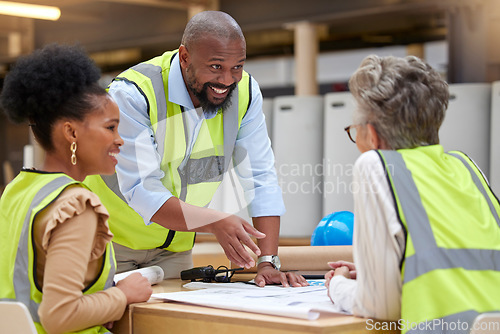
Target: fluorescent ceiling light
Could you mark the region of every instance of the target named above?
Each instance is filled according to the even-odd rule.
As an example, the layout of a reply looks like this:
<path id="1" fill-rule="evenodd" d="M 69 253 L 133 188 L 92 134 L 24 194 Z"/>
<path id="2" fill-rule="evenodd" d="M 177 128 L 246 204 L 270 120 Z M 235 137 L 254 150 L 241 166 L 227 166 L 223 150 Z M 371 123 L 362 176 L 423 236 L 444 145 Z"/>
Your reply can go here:
<path id="1" fill-rule="evenodd" d="M 54 20 L 58 20 L 61 14 L 59 7 L 49 6 L 37 5 L 4 1 L 0 1 L 0 15 L 7 15 L 39 19 Z"/>

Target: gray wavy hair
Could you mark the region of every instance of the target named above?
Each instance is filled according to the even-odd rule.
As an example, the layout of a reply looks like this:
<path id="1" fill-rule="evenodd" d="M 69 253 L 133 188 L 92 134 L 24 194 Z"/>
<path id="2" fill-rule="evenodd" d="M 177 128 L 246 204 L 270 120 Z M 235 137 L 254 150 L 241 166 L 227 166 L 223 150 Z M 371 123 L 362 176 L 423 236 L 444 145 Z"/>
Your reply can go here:
<path id="1" fill-rule="evenodd" d="M 415 56 L 409 56 L 402 58 L 390 56 L 386 57 L 379 57 L 375 55 L 370 55 L 364 59 L 349 81 L 349 87 L 358 105 L 355 114 L 355 124 L 372 124 L 380 137 L 390 149 L 412 148 L 427 145 L 439 144 L 438 131 L 443 121 L 448 104 L 449 96 L 448 85 L 432 67 Z"/>

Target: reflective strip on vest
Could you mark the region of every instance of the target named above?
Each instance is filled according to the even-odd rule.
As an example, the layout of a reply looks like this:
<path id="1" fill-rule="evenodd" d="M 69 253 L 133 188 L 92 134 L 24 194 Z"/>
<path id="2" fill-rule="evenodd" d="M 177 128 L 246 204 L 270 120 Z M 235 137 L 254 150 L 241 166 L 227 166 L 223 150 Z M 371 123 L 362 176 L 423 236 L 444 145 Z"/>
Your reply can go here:
<path id="1" fill-rule="evenodd" d="M 455 157 L 459 159 L 468 169 L 472 177 L 474 183 L 478 189 L 479 189 L 486 200 L 491 211 L 496 221 L 498 226 L 500 227 L 500 221 L 499 217 L 489 196 L 488 195 L 486 190 L 476 174 L 472 168 L 469 163 L 467 163 L 461 155 L 454 153 L 448 153 Z"/>
<path id="2" fill-rule="evenodd" d="M 53 180 L 41 188 L 39 192 L 35 196 L 31 203 L 24 221 L 20 238 L 15 262 L 13 282 L 16 299 L 17 300 L 28 306 L 29 309 L 34 322 L 40 322 L 38 312 L 39 304 L 31 299 L 30 292 L 31 283 L 26 269 L 29 264 L 29 252 L 30 242 L 29 238 L 31 213 L 46 197 L 59 188 L 74 181 L 64 175 L 58 178 Z"/>
<path id="3" fill-rule="evenodd" d="M 105 253 L 106 252 L 107 253 L 108 261 L 110 261 L 110 270 L 106 281 L 104 286 L 104 290 L 110 288 L 114 286 L 114 275 L 116 272 L 116 263 L 115 259 L 114 252 L 111 242 L 108 243 Z"/>
<path id="4" fill-rule="evenodd" d="M 158 124 L 162 121 L 166 120 L 167 110 L 167 105 L 165 97 L 166 96 L 163 83 L 162 76 L 157 76 L 156 73 L 161 73 L 162 69 L 160 66 L 153 65 L 148 63 L 141 63 L 130 68 L 142 74 L 151 80 L 151 81 L 157 104 L 157 112 Z M 164 151 L 164 143 L 166 135 L 165 130 L 166 132 L 166 127 L 160 127 L 156 135 L 157 147 L 160 157 L 163 157 Z M 150 79 L 152 78 L 159 78 L 156 80 Z"/>
<path id="5" fill-rule="evenodd" d="M 467 311 L 458 313 L 443 317 L 439 319 L 435 319 L 434 321 L 428 321 L 417 324 L 410 324 L 415 327 L 413 329 L 409 329 L 406 333 L 411 334 L 426 334 L 424 333 L 433 334 L 437 333 L 442 334 L 468 334 L 472 328 L 471 324 L 475 321 L 474 320 L 480 313 L 473 310 L 469 310 Z"/>

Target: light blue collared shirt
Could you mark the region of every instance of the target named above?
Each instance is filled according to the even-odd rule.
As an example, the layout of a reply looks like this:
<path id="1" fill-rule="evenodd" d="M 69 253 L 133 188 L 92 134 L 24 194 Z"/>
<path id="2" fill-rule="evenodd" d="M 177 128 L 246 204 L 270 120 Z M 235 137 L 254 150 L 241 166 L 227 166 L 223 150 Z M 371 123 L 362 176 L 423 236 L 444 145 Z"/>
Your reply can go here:
<path id="1" fill-rule="evenodd" d="M 174 195 L 160 182 L 165 173 L 160 168 L 161 158 L 157 150 L 145 99 L 133 84 L 121 80 L 112 82 L 109 92 L 119 106 L 121 118 L 118 130 L 124 141 L 116 168 L 120 189 L 129 205 L 142 216 L 146 224 L 150 224 L 151 218 L 166 201 Z M 281 216 L 285 211 L 281 189 L 278 184 L 274 164 L 275 160 L 267 132 L 264 115 L 262 111 L 262 95 L 257 82 L 251 77 L 252 100 L 239 129 L 235 145 L 235 151 L 240 148 L 247 152 L 247 156 L 242 163 L 234 167 L 243 189 L 251 217 L 270 216 Z M 188 139 L 187 153 L 190 154 L 204 120 L 216 115 L 208 115 L 195 109 L 183 80 L 177 54 L 172 61 L 168 79 L 168 93 L 169 101 L 184 107 Z"/>

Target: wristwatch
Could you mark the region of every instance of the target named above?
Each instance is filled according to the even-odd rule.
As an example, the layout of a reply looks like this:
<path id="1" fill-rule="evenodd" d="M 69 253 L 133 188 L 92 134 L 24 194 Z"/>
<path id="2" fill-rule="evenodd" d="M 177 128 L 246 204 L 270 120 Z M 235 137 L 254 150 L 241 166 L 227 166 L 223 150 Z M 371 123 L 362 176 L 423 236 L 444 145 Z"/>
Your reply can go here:
<path id="1" fill-rule="evenodd" d="M 266 255 L 258 258 L 257 262 L 257 266 L 261 263 L 265 262 L 269 262 L 276 270 L 280 270 L 281 267 L 281 263 L 279 257 L 276 255 Z"/>

